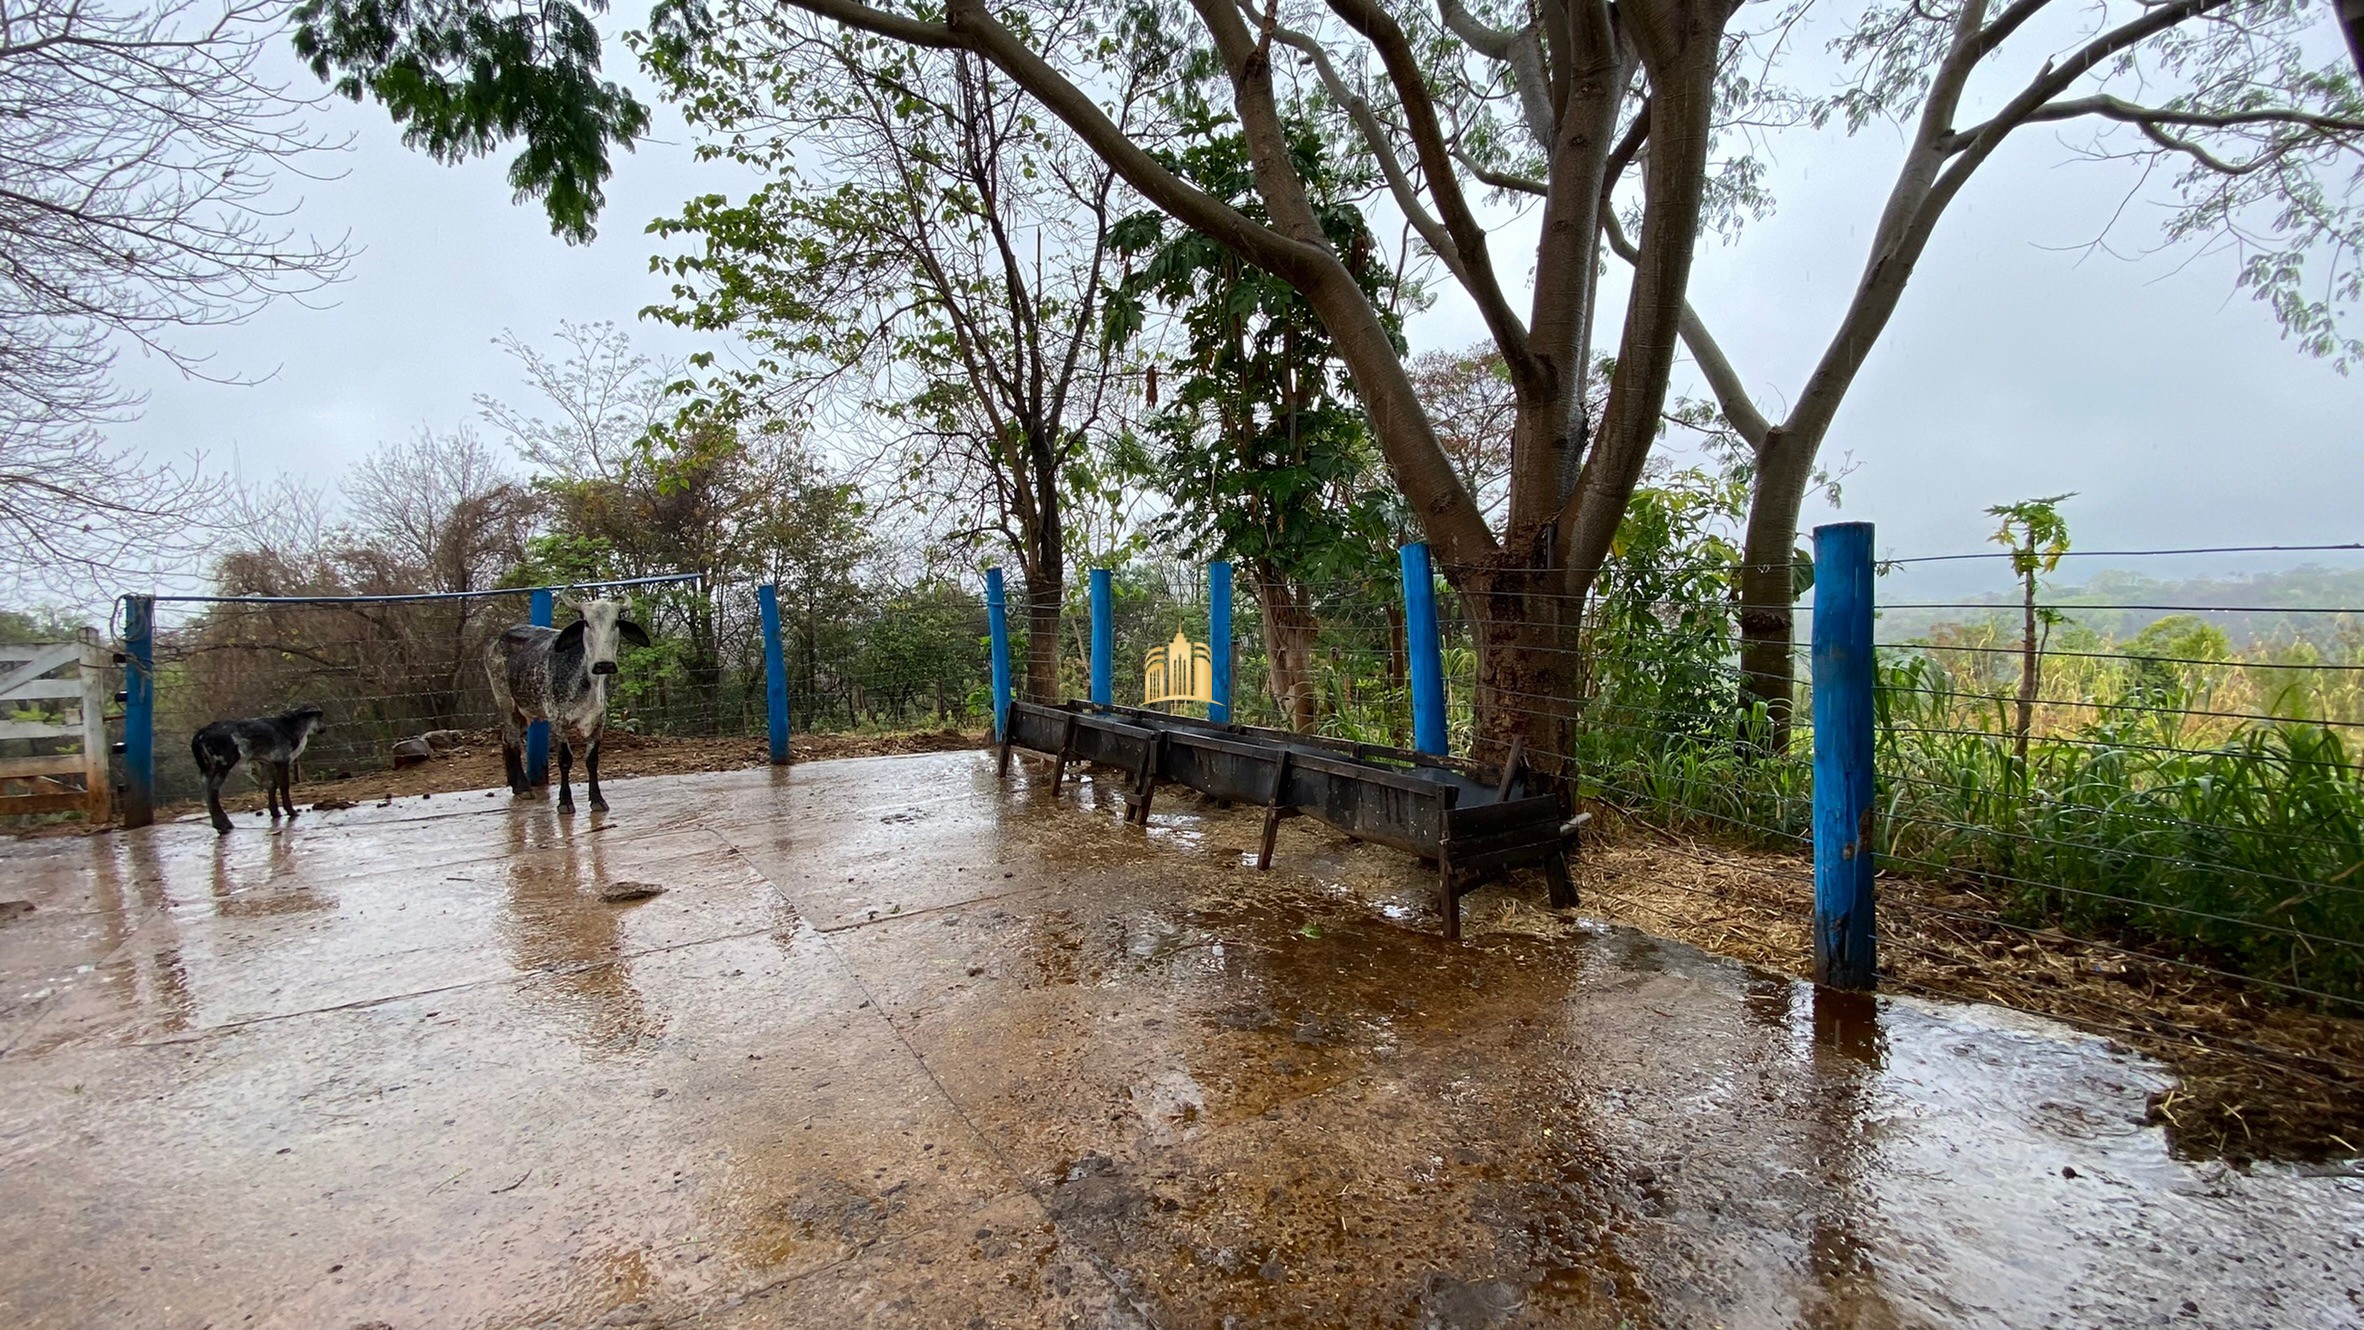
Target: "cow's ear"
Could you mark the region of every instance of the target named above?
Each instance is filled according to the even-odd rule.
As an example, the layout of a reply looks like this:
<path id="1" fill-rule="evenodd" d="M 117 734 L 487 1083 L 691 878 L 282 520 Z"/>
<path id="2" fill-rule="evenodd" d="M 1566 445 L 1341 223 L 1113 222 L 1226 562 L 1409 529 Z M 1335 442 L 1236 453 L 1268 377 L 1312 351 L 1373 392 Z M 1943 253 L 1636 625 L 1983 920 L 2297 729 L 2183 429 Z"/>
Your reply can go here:
<path id="1" fill-rule="evenodd" d="M 617 623 L 618 630 L 623 639 L 638 647 L 646 648 L 651 646 L 651 638 L 641 626 L 629 620 L 619 619 Z"/>
<path id="2" fill-rule="evenodd" d="M 555 643 L 556 649 L 564 651 L 580 651 L 586 626 L 584 621 L 578 620 L 559 632 Z"/>

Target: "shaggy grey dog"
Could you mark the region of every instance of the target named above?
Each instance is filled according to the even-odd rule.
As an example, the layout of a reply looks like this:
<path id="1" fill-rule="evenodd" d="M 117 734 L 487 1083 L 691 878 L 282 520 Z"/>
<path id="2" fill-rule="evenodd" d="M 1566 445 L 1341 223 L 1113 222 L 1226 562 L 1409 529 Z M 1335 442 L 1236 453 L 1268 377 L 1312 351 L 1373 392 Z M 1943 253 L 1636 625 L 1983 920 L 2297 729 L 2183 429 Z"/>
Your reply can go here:
<path id="1" fill-rule="evenodd" d="M 322 709 L 305 705 L 270 717 L 216 721 L 198 730 L 191 740 L 192 757 L 206 780 L 206 797 L 213 827 L 222 834 L 232 830 L 232 823 L 220 804 L 220 788 L 231 772 L 244 763 L 265 786 L 272 819 L 296 816 L 291 790 L 292 770 L 311 738 L 324 729 Z"/>

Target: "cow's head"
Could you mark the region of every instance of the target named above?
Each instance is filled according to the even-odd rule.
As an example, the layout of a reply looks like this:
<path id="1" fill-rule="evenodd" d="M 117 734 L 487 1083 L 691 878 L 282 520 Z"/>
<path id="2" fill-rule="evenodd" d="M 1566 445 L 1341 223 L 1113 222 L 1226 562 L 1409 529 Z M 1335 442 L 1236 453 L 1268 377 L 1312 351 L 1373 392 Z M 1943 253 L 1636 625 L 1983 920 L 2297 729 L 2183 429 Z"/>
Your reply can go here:
<path id="1" fill-rule="evenodd" d="M 580 649 L 592 674 L 611 675 L 616 672 L 619 643 L 625 641 L 643 647 L 650 646 L 650 638 L 639 625 L 621 617 L 625 606 L 619 600 L 597 599 L 572 603 L 583 617 L 560 633 L 557 646 L 562 650 Z"/>

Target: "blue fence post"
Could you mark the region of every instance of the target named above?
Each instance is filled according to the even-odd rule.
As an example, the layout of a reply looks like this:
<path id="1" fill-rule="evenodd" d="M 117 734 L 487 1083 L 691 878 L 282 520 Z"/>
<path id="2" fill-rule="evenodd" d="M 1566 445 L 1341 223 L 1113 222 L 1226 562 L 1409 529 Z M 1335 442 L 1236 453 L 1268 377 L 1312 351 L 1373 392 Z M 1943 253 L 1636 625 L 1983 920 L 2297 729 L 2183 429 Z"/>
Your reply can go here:
<path id="1" fill-rule="evenodd" d="M 1209 720 L 1219 723 L 1230 723 L 1233 683 L 1233 568 L 1228 561 L 1214 561 L 1209 564 L 1209 588 L 1210 598 L 1208 640 L 1210 663 L 1210 689 Z"/>
<path id="2" fill-rule="evenodd" d="M 536 721 L 529 724 L 526 740 L 526 776 L 529 786 L 547 786 L 549 776 L 550 736 L 548 723 Z M 550 589 L 536 589 L 530 593 L 529 622 L 535 626 L 553 627 L 554 599 Z"/>
<path id="3" fill-rule="evenodd" d="M 1871 990 L 1876 984 L 1876 938 L 1872 823 L 1874 804 L 1873 529 L 1870 523 L 1837 523 L 1814 529 L 1815 574 L 1812 631 L 1813 802 L 1815 981 L 1840 989 Z"/>
<path id="4" fill-rule="evenodd" d="M 1091 619 L 1090 700 L 1098 705 L 1110 705 L 1113 700 L 1113 616 L 1111 574 L 1107 569 L 1094 569 L 1089 572 L 1089 590 Z"/>
<path id="5" fill-rule="evenodd" d="M 152 824 L 154 803 L 154 711 L 155 689 L 153 640 L 155 599 L 152 595 L 124 596 L 124 735 L 122 747 L 125 781 L 121 824 L 128 829 Z"/>
<path id="6" fill-rule="evenodd" d="M 1441 657 L 1430 552 L 1425 543 L 1413 542 L 1400 548 L 1413 721 L 1414 748 L 1422 753 L 1441 757 L 1448 752 Z"/>
<path id="7" fill-rule="evenodd" d="M 767 722 L 770 764 L 785 765 L 790 762 L 789 731 L 789 698 L 777 587 L 768 583 L 758 587 L 766 676 Z"/>
<path id="8" fill-rule="evenodd" d="M 991 648 L 991 679 L 994 738 L 998 742 L 1006 735 L 1012 691 L 1011 661 L 1004 574 L 1000 566 L 987 569 L 987 602 Z"/>

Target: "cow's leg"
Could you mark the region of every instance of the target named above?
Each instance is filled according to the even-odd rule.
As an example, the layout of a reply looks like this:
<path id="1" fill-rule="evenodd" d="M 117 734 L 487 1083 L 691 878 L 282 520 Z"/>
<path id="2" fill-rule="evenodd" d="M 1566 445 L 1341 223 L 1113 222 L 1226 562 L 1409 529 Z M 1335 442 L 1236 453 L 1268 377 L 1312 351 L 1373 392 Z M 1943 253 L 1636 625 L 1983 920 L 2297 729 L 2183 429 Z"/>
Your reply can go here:
<path id="1" fill-rule="evenodd" d="M 526 797 L 531 791 L 526 779 L 522 750 L 524 728 L 512 714 L 503 718 L 502 744 L 506 778 L 514 797 Z"/>
<path id="2" fill-rule="evenodd" d="M 221 805 L 220 791 L 230 769 L 216 766 L 206 770 L 206 800 L 212 824 L 218 833 L 227 834 L 233 829 L 233 824 Z"/>
<path id="3" fill-rule="evenodd" d="M 570 781 L 573 756 L 572 744 L 563 737 L 557 737 L 559 775 L 559 792 L 558 810 L 563 813 L 570 813 L 574 810 Z"/>
<path id="4" fill-rule="evenodd" d="M 266 790 L 266 803 L 270 818 L 275 822 L 279 820 L 281 813 L 278 798 L 280 764 L 274 761 L 258 760 L 255 764 Z"/>
<path id="5" fill-rule="evenodd" d="M 594 811 L 605 812 L 609 808 L 600 790 L 598 772 L 601 747 L 601 736 L 593 735 L 586 748 L 585 761 L 590 806 Z"/>
<path id="6" fill-rule="evenodd" d="M 277 778 L 281 803 L 287 817 L 291 820 L 297 816 L 297 810 L 292 797 L 292 783 L 295 764 L 294 759 L 277 763 Z"/>

